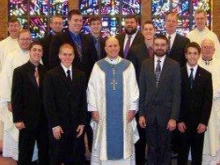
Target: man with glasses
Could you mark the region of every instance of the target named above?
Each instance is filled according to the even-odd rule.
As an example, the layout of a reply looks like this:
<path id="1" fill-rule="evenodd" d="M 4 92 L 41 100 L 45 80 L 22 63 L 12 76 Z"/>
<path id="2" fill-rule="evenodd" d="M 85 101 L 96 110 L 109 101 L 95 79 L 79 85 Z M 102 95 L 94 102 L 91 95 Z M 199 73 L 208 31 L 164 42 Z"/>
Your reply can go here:
<path id="1" fill-rule="evenodd" d="M 12 114 L 13 110 L 11 104 L 11 96 L 12 80 L 13 72 L 15 68 L 22 65 L 28 61 L 29 60 L 29 56 L 28 49 L 32 41 L 31 39 L 31 35 L 30 31 L 26 30 L 21 30 L 18 34 L 18 40 L 17 40 L 19 47 L 18 47 L 13 51 L 7 55 L 4 65 L 3 64 L 0 80 L 0 93 L 1 109 L 0 109 L 2 117 L 4 124 L 4 130 L 3 151 L 3 156 L 6 157 L 11 157 L 16 160 L 18 159 L 18 131 L 14 126 L 12 119 Z"/>

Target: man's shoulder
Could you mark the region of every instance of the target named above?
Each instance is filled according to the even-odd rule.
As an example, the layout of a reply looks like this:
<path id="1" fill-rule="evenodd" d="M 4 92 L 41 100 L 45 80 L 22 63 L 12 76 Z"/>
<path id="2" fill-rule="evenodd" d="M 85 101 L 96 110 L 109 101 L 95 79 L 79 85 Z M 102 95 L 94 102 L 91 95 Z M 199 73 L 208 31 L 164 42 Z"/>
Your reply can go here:
<path id="1" fill-rule="evenodd" d="M 211 77 L 211 73 L 205 69 L 199 66 L 198 65 L 198 69 L 199 69 L 201 74 L 206 77 Z"/>
<path id="2" fill-rule="evenodd" d="M 180 41 L 181 39 L 181 43 L 184 42 L 185 44 L 185 42 L 189 43 L 190 42 L 189 38 L 186 37 L 177 33 L 176 36 Z"/>

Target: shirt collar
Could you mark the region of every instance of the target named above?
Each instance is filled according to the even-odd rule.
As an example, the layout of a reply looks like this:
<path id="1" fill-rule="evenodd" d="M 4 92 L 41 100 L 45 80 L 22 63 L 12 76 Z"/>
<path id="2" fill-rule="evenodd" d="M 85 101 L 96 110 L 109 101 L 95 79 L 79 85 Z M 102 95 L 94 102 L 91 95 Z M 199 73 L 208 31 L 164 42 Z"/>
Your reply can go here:
<path id="1" fill-rule="evenodd" d="M 191 72 L 191 68 L 193 68 L 193 70 L 194 76 L 196 72 L 198 67 L 198 64 L 197 64 L 194 66 L 192 67 L 188 65 L 190 64 L 186 63 L 187 70 L 188 76 Z"/>
<path id="2" fill-rule="evenodd" d="M 72 72 L 72 66 L 71 64 L 69 68 L 66 68 L 61 62 L 61 67 L 62 67 L 65 73 L 66 74 L 67 74 L 67 70 L 71 70 L 69 71 Z"/>

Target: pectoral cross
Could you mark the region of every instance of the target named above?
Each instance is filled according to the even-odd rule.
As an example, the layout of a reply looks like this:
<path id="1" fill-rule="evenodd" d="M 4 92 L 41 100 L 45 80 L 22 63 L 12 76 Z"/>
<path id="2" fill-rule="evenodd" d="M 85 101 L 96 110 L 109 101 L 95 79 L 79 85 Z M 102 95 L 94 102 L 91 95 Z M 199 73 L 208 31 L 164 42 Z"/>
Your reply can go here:
<path id="1" fill-rule="evenodd" d="M 116 87 L 117 83 L 115 79 L 113 79 L 111 84 L 114 91 L 115 89 L 116 91 Z"/>

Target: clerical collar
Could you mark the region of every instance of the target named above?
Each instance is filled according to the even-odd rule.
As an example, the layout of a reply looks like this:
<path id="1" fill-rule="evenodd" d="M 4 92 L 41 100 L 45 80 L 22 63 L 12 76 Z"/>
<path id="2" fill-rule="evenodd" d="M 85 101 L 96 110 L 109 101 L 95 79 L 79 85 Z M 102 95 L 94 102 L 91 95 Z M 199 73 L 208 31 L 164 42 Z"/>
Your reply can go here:
<path id="1" fill-rule="evenodd" d="M 108 63 L 109 61 L 109 63 L 114 65 L 118 64 L 121 60 L 121 57 L 118 56 L 117 58 L 113 59 L 111 59 L 108 57 L 105 58 Z"/>
<path id="2" fill-rule="evenodd" d="M 206 60 L 202 59 L 202 60 L 206 65 L 210 65 L 212 63 L 212 59 L 210 60 Z"/>

